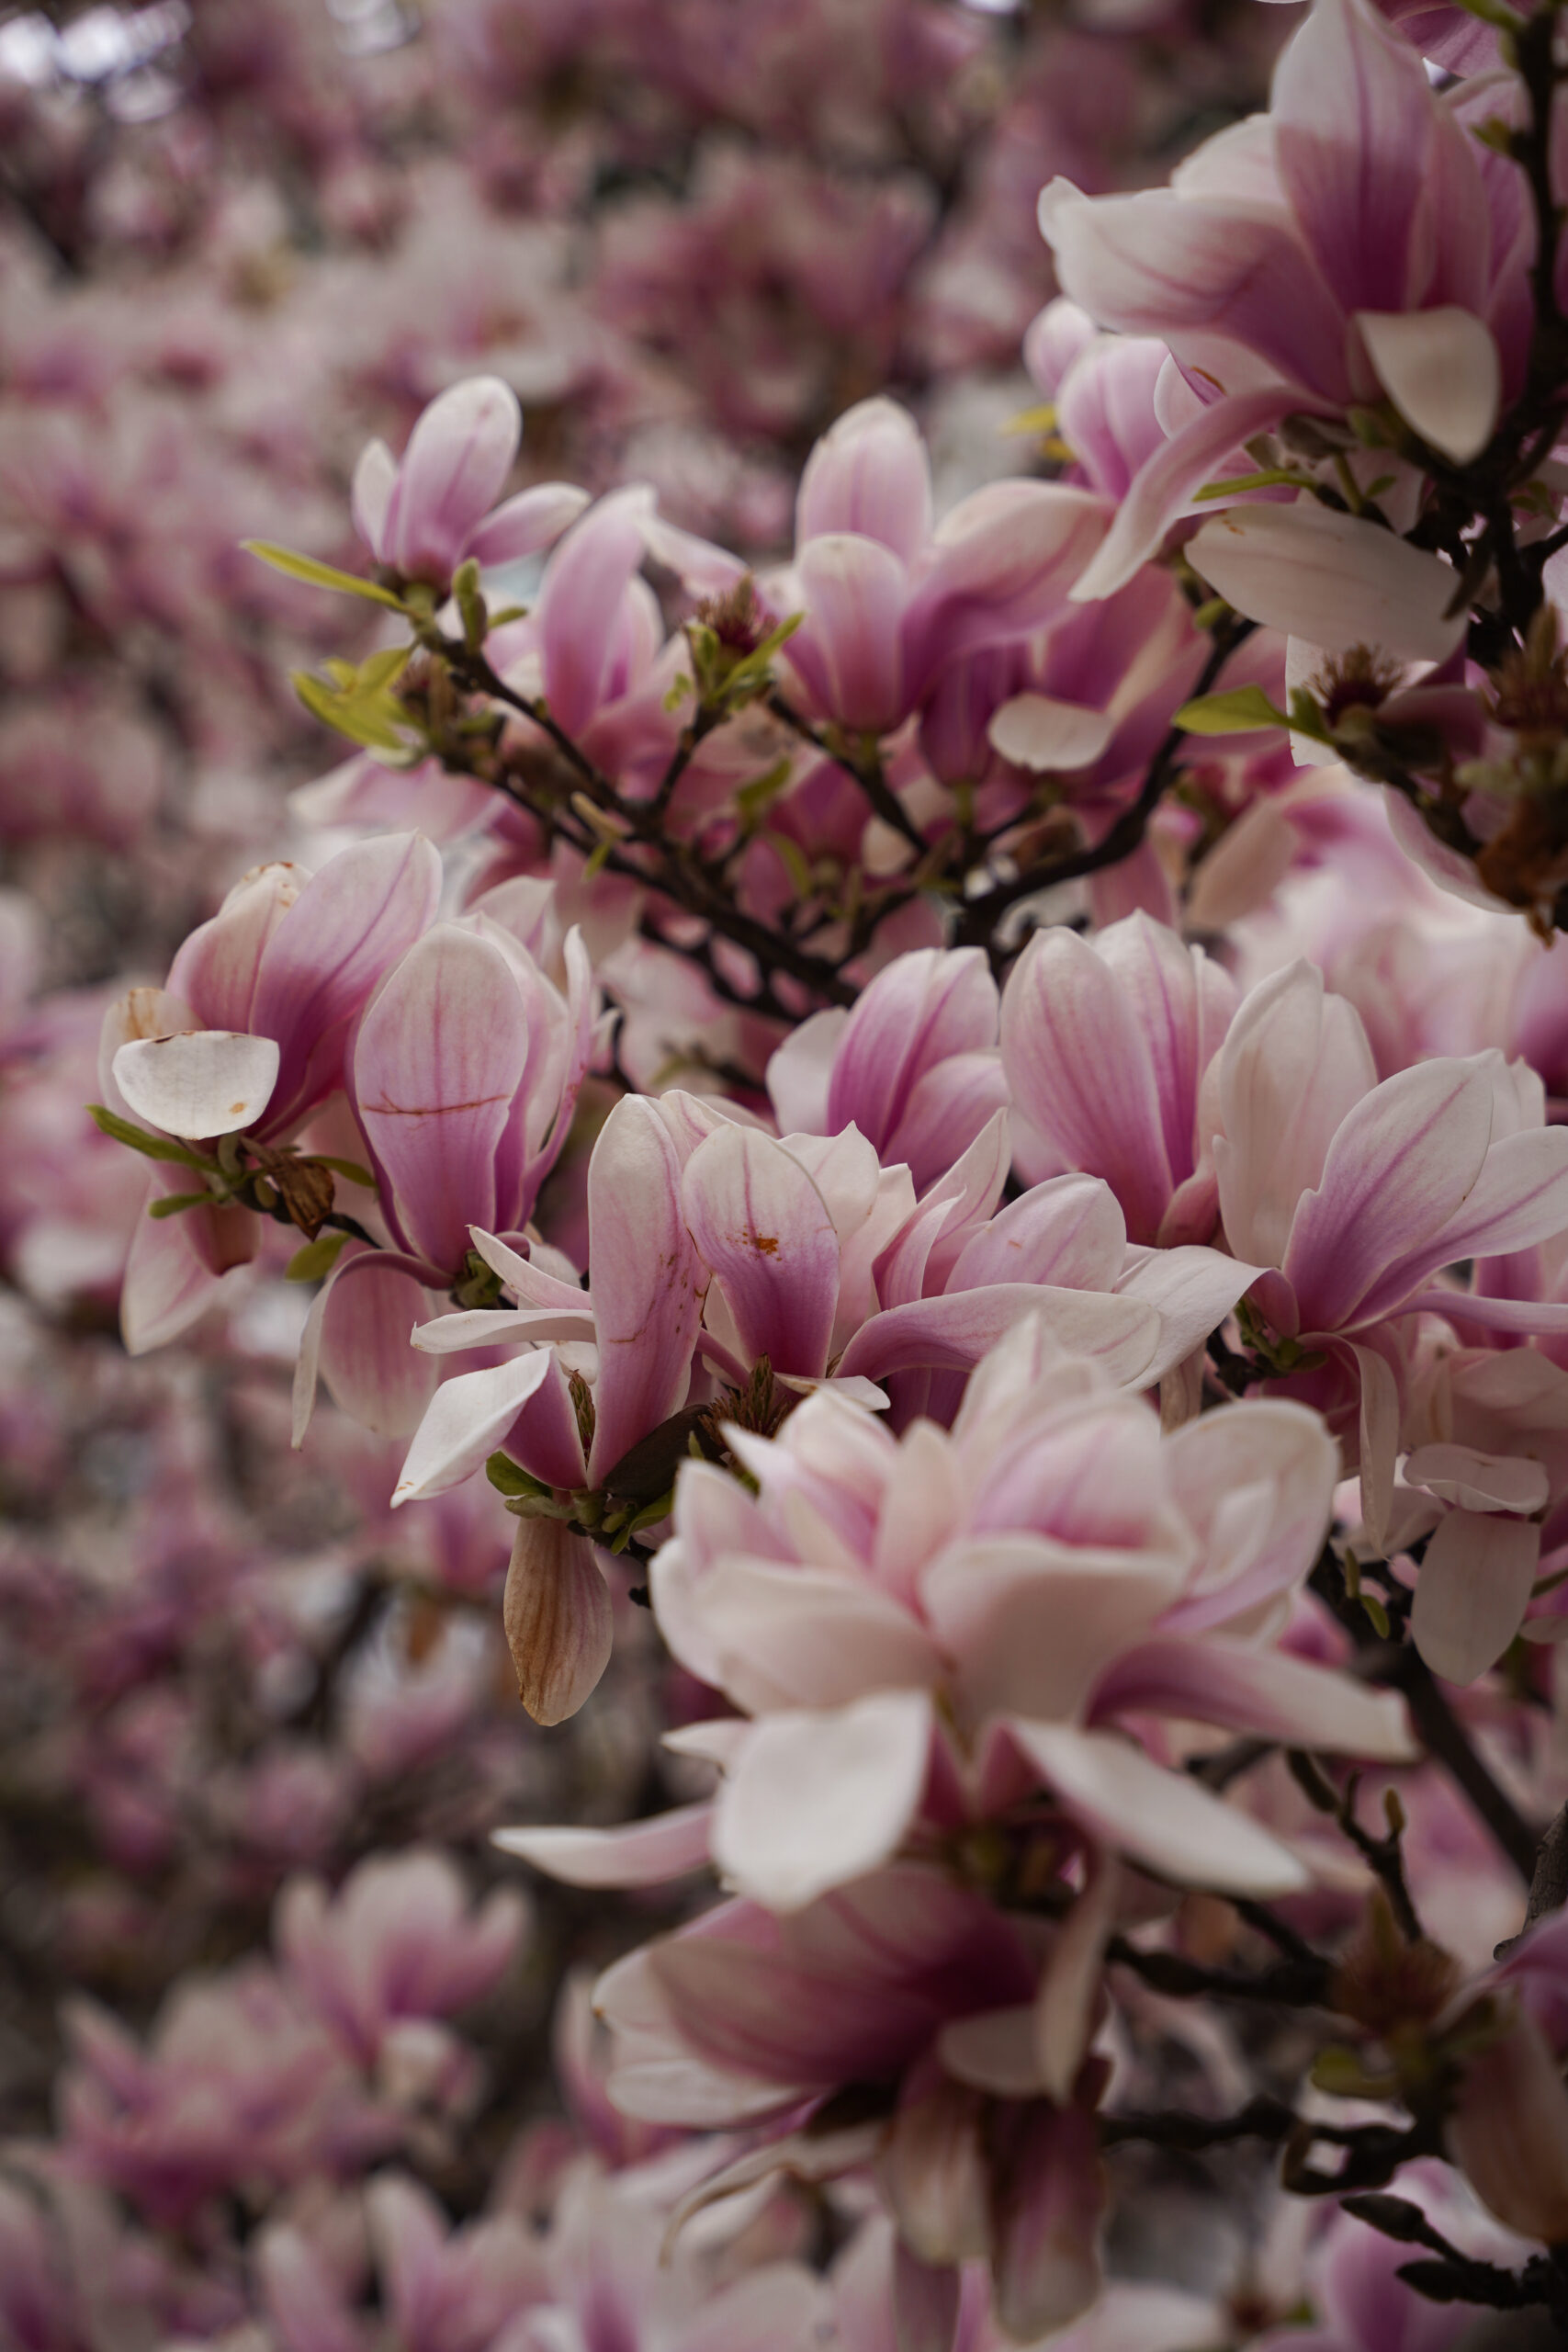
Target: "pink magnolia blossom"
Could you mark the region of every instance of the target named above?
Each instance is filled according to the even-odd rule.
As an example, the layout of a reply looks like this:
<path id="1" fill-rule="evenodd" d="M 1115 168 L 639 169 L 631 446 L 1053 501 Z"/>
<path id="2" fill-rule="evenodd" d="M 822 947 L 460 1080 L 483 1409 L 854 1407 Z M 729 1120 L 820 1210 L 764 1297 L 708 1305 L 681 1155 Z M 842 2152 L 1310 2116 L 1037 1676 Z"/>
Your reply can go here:
<path id="1" fill-rule="evenodd" d="M 511 1890 L 496 1890 L 471 1917 L 461 1875 L 447 1856 L 434 1851 L 370 1859 L 359 1864 L 333 1898 L 317 1879 L 291 1880 L 279 1897 L 274 1934 L 284 1974 L 337 2034 L 358 2064 L 374 2068 L 385 2037 L 402 2021 L 443 2018 L 493 1989 L 516 1955 L 526 1924 L 526 1906 Z"/>
<path id="2" fill-rule="evenodd" d="M 982 951 L 925 949 L 894 958 L 863 990 L 852 1012 L 832 1009 L 811 1016 L 773 1054 L 766 1071 L 769 1094 L 783 1131 L 836 1136 L 852 1124 L 886 1164 L 907 1163 L 917 1194 L 947 1172 L 1008 1097 L 998 1048 L 998 992 Z"/>
<path id="3" fill-rule="evenodd" d="M 393 1247 L 354 1250 L 339 1260 L 313 1305 L 301 1349 L 296 1393 L 296 1438 L 309 1420 L 319 1365 L 338 1401 L 373 1430 L 404 1435 L 416 1424 L 433 1386 L 432 1366 L 396 1344 L 395 1332 L 426 1317 L 426 1294 L 443 1292 L 465 1276 L 472 1225 L 522 1238 L 540 1187 L 562 1151 L 592 1046 L 596 1002 L 587 956 L 575 931 L 565 940 L 566 992 L 547 978 L 507 917 L 538 943 L 537 889 L 524 880 L 499 888 L 469 916 L 432 926 L 385 976 L 360 1016 L 345 1073 L 349 1099 L 378 1187 L 378 1199 Z"/>
<path id="4" fill-rule="evenodd" d="M 928 464 L 914 424 L 893 402 L 878 399 L 848 411 L 815 452 L 802 481 L 794 569 L 769 590 L 774 607 L 806 615 L 782 655 L 807 710 L 860 733 L 891 731 L 923 700 L 944 665 L 979 647 L 1026 637 L 1056 610 L 1105 529 L 1105 504 L 1088 492 L 1021 480 L 998 481 L 969 495 L 931 530 Z"/>
<path id="5" fill-rule="evenodd" d="M 239 1130 L 265 1144 L 285 1143 L 344 1081 L 344 1055 L 353 1024 L 383 974 L 431 922 L 440 889 L 440 862 L 433 846 L 418 835 L 400 835 L 351 846 L 311 877 L 287 865 L 264 866 L 234 887 L 217 915 L 192 933 L 180 949 L 163 990 L 132 989 L 107 1012 L 100 1049 L 100 1087 L 108 1106 L 148 1125 L 199 1141 Z M 256 1222 L 242 1210 L 213 1206 L 138 1225 L 120 1304 L 126 1343 L 137 1354 L 180 1335 L 212 1304 L 223 1273 L 255 1255 Z M 149 1196 L 191 1189 L 186 1170 L 159 1169 Z"/>
<path id="6" fill-rule="evenodd" d="M 730 1901 L 616 1964 L 601 1981 L 595 1997 L 615 2037 L 610 2094 L 626 2112 L 697 2122 L 787 2122 L 852 2081 L 870 2118 L 772 2137 L 705 2184 L 706 2197 L 783 2170 L 813 2181 L 874 2164 L 900 2230 L 900 2318 L 961 2322 L 964 2299 L 956 2267 L 968 2259 L 990 2265 L 998 2315 L 1009 2335 L 1028 2341 L 1082 2313 L 1100 2290 L 1097 2233 L 1105 2190 L 1091 2109 L 1105 2075 L 1097 2061 L 1082 2069 L 1082 2098 L 1051 2099 L 1030 2071 L 990 2049 L 992 2021 L 1026 2016 L 1050 1933 L 1039 1921 L 1012 1920 L 942 1871 L 909 1862 L 876 1872 L 780 1920 L 745 1900 Z"/>
<path id="7" fill-rule="evenodd" d="M 354 472 L 353 506 L 355 526 L 379 563 L 400 579 L 444 586 L 464 560 L 491 568 L 536 552 L 554 542 L 588 503 L 587 493 L 563 482 L 536 485 L 497 505 L 521 442 L 522 420 L 515 394 L 496 376 L 478 376 L 454 385 L 428 406 L 416 423 L 400 463 L 379 439 L 367 446 Z"/>
<path id="8" fill-rule="evenodd" d="M 1392 1318 L 1423 1310 L 1463 1312 L 1483 1326 L 1510 1331 L 1555 1327 L 1560 1308 L 1473 1298 L 1436 1285 L 1437 1274 L 1462 1260 L 1525 1248 L 1568 1227 L 1568 1132 L 1546 1126 L 1540 1080 L 1494 1051 L 1461 1059 L 1433 1058 L 1379 1083 L 1367 1036 L 1351 1005 L 1325 992 L 1318 971 L 1298 962 L 1254 989 L 1237 1012 L 1212 1074 L 1211 1128 L 1224 1235 L 1239 1259 L 1263 1269 L 1248 1294 L 1253 1307 L 1282 1340 L 1328 1356 L 1327 1376 L 1359 1395 L 1359 1451 L 1373 1539 L 1386 1514 L 1398 1433 L 1400 1383 L 1387 1350 Z"/>
<path id="9" fill-rule="evenodd" d="M 709 1826 L 694 1813 L 672 1858 L 678 1819 L 625 1832 L 509 1831 L 507 1846 L 567 1878 L 656 1877 L 698 1858 L 705 1839 L 733 1886 L 779 1912 L 794 1910 L 962 1821 L 1002 1817 L 1044 1785 L 1082 1834 L 1180 1883 L 1280 1894 L 1304 1883 L 1299 1862 L 1272 1838 L 1111 1728 L 1126 1716 L 1151 1723 L 1163 1713 L 1361 1753 L 1407 1754 L 1399 1705 L 1280 1654 L 1267 1638 L 1275 1606 L 1316 1558 L 1336 1472 L 1333 1452 L 1316 1418 L 1289 1405 L 1235 1407 L 1164 1439 L 1148 1406 L 1116 1393 L 1093 1363 L 1064 1354 L 1037 1324 L 1021 1326 L 973 1376 L 952 1435 L 918 1421 L 899 1442 L 830 1389 L 805 1402 L 773 1442 L 731 1430 L 729 1444 L 761 1490 L 754 1500 L 724 1470 L 689 1464 L 677 1485 L 673 1540 L 657 1555 L 649 1580 L 660 1628 L 677 1658 L 752 1719 L 683 1736 L 726 1771 Z M 1242 1516 L 1230 1491 L 1244 1466 L 1249 1510 Z"/>
<path id="10" fill-rule="evenodd" d="M 1234 1015 L 1237 993 L 1224 970 L 1198 948 L 1185 948 L 1168 929 L 1136 913 L 1086 940 L 1060 926 L 1038 931 L 1009 976 L 1002 1012 L 1002 1057 L 1013 1102 L 1015 1159 L 1024 1174 L 1036 1179 L 1073 1169 L 1105 1179 L 1118 1200 L 1133 1243 L 1207 1241 L 1217 1218 L 1216 1178 L 1199 1115 L 1200 1088 Z"/>
<path id="11" fill-rule="evenodd" d="M 1219 388 L 1219 396 L 1145 464 L 1086 594 L 1111 589 L 1235 447 L 1294 410 L 1334 410 L 1390 397 L 1417 432 L 1456 463 L 1477 456 L 1521 380 L 1529 318 L 1527 276 L 1531 233 L 1521 175 L 1474 141 L 1455 106 L 1433 91 L 1418 57 L 1366 0 L 1319 0 L 1277 67 L 1270 110 L 1216 136 L 1175 172 L 1168 189 L 1089 200 L 1061 181 L 1041 198 L 1041 217 L 1063 288 L 1104 325 L 1166 340 L 1190 383 Z"/>

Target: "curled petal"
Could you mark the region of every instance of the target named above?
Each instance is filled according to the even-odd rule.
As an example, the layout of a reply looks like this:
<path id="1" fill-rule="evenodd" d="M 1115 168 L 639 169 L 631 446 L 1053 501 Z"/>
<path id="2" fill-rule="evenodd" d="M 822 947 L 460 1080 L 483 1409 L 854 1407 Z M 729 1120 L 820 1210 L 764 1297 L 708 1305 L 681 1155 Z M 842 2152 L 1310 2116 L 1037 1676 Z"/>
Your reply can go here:
<path id="1" fill-rule="evenodd" d="M 245 1128 L 261 1116 L 273 1091 L 279 1067 L 279 1050 L 273 1037 L 203 1029 L 165 1037 L 136 1039 L 120 1046 L 114 1056 L 112 1075 L 130 1111 L 154 1127 L 189 1140 L 206 1139 Z"/>
<path id="2" fill-rule="evenodd" d="M 1526 1520 L 1454 1508 L 1446 1514 L 1431 1538 L 1423 1559 L 1411 1619 L 1411 1634 L 1419 1653 L 1434 1672 L 1449 1681 L 1467 1685 L 1497 1661 L 1517 1633 L 1529 1603 L 1540 1556 L 1540 1528 Z"/>
<path id="3" fill-rule="evenodd" d="M 1426 441 L 1458 465 L 1470 464 L 1484 448 L 1495 426 L 1502 396 L 1502 367 L 1495 338 L 1482 320 L 1456 306 L 1433 310 L 1381 313 L 1359 311 L 1355 320 L 1380 380 L 1404 417 Z"/>
<path id="4" fill-rule="evenodd" d="M 657 1885 L 703 1866 L 709 1860 L 712 1803 L 705 1801 L 614 1829 L 566 1827 L 507 1828 L 492 1832 L 491 1843 L 565 1883 L 598 1890 Z"/>

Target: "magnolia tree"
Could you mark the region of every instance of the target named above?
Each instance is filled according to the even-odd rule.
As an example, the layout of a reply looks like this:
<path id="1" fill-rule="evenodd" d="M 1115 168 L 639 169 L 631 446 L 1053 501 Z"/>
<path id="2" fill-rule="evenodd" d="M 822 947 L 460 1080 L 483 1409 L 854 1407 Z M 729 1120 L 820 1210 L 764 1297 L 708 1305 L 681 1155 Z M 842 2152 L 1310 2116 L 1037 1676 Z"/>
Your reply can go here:
<path id="1" fill-rule="evenodd" d="M 0 2199 L 0 2324 L 26 2347 L 225 2342 L 236 2352 L 963 2350 L 1052 2340 L 1085 2352 L 1549 2343 L 1568 2331 L 1568 1828 L 1559 1645 L 1568 1624 L 1568 474 L 1558 14 L 1314 0 L 1280 52 L 1269 102 L 1133 195 L 1047 185 L 1038 212 L 1061 290 L 1028 328 L 1030 469 L 940 501 L 922 430 L 892 396 L 843 405 L 800 467 L 788 556 L 736 551 L 654 481 L 555 480 L 502 372 L 463 375 L 353 469 L 357 569 L 252 540 L 334 652 L 294 684 L 346 755 L 296 802 L 311 856 L 258 864 L 102 1022 L 95 1119 L 117 1170 L 148 1162 L 118 1299 L 125 1346 L 172 1385 L 158 1478 L 221 1567 L 217 1598 L 172 1566 L 178 1510 L 133 1530 L 149 1601 L 73 1672 L 107 1689 L 134 1645 L 249 1634 L 235 1688 L 298 1736 L 231 1785 L 231 1811 L 332 1824 L 296 1853 L 343 1882 L 250 1867 L 248 1934 L 193 1933 L 143 2039 L 89 2002 L 71 2009 L 55 2137 L 17 2143 Z M 314 1648 L 179 1453 L 177 1372 L 238 1301 L 293 1357 L 291 1440 L 483 1645 L 502 1630 L 525 1718 L 502 1719 L 478 1670 L 378 1714 L 363 1652 L 386 1577 Z M 573 1938 L 529 1923 L 607 1914 L 621 1957 L 561 1993 L 556 2061 L 570 2116 L 498 2147 L 497 2018 L 556 1991 Z M 87 1737 L 57 1770 L 131 1852 L 178 1830 L 127 1812 L 127 1778 L 187 1736 L 152 1707 L 107 1759 Z M 479 1907 L 430 1839 L 483 1836 L 510 1804 Z M 353 1773 L 307 1764 L 300 1742 L 336 1713 Z M 16 1569 L 14 1608 L 37 1629 L 44 1585 Z M 438 1751 L 459 1785 L 407 1794 Z"/>

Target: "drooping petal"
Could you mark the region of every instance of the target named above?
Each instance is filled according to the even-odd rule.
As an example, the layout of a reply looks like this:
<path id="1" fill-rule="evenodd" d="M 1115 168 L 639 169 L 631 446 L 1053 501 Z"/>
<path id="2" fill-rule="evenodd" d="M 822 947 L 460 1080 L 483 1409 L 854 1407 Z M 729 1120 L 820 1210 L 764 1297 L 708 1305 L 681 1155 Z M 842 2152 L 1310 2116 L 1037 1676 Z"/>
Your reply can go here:
<path id="1" fill-rule="evenodd" d="M 545 694 L 552 717 L 569 734 L 579 735 L 586 727 L 603 702 L 619 636 L 624 596 L 644 554 L 644 517 L 652 502 L 649 491 L 634 486 L 601 501 L 570 528 L 553 553 L 546 574 L 539 617 Z"/>
<path id="2" fill-rule="evenodd" d="M 924 1690 L 877 1691 L 838 1711 L 770 1713 L 756 1724 L 721 1786 L 714 1822 L 713 1855 L 718 1868 L 737 1891 L 777 1912 L 794 1911 L 891 1860 L 916 1813 L 926 1779 L 932 1724 L 931 1700 Z"/>
<path id="3" fill-rule="evenodd" d="M 351 483 L 351 513 L 356 533 L 378 560 L 384 560 L 386 519 L 397 477 L 397 462 L 385 441 L 378 437 L 367 444 L 355 464 Z"/>
<path id="4" fill-rule="evenodd" d="M 536 1723 L 550 1727 L 577 1713 L 595 1688 L 609 1660 L 613 1639 L 613 1608 L 609 1590 L 590 1543 L 554 1520 L 525 1519 L 518 1523 L 503 1598 L 503 1623 L 525 1709 Z"/>
<path id="5" fill-rule="evenodd" d="M 247 1127 L 263 1114 L 276 1085 L 279 1064 L 278 1046 L 272 1037 L 214 1030 L 202 1030 L 164 1037 L 135 1040 L 119 1047 L 112 1063 L 115 1081 L 130 1110 L 150 1125 L 188 1140 L 207 1139 Z"/>
<path id="6" fill-rule="evenodd" d="M 681 1198 L 686 1226 L 703 1259 L 722 1285 L 748 1362 L 767 1354 L 775 1372 L 818 1376 L 826 1368 L 839 1293 L 840 1245 L 827 1204 L 812 1178 L 784 1147 L 754 1130 L 730 1125 L 716 1130 L 694 1152 L 682 1179 Z"/>
<path id="7" fill-rule="evenodd" d="M 1275 1897 L 1301 1891 L 1308 1883 L 1306 1871 L 1288 1849 L 1255 1821 L 1213 1796 L 1184 1775 L 1165 1770 L 1139 1748 L 1115 1735 L 1014 1718 L 1008 1727 L 1019 1748 L 1046 1779 L 1060 1803 L 1095 1837 L 1162 1879 L 1218 1893 Z"/>
<path id="8" fill-rule="evenodd" d="M 134 1357 L 152 1351 L 185 1333 L 206 1311 L 238 1286 L 226 1278 L 253 1259 L 259 1240 L 256 1219 L 242 1208 L 196 1209 L 159 1220 L 142 1215 L 134 1228 L 121 1287 L 119 1325 L 128 1353 Z M 155 1170 L 149 1188 L 149 1204 L 165 1193 L 187 1187 L 185 1170 Z"/>
<path id="9" fill-rule="evenodd" d="M 1010 2340 L 1032 2344 L 1056 2332 L 1091 2307 L 1101 2289 L 1097 2234 L 1108 2191 L 1094 2118 L 1078 2105 L 1057 2107 L 1039 2100 L 1024 2110 L 997 2204 L 997 2243 L 993 2268 L 996 2313 Z"/>
<path id="10" fill-rule="evenodd" d="M 1495 1663 L 1515 1637 L 1525 1614 L 1540 1558 L 1540 1529 L 1528 1520 L 1453 1508 L 1444 1516 L 1430 1539 L 1422 1562 L 1411 1619 L 1411 1639 L 1432 1671 L 1451 1682 L 1467 1685 Z"/>
<path id="11" fill-rule="evenodd" d="M 993 713 L 987 732 L 991 747 L 1010 763 L 1034 772 L 1068 772 L 1090 765 L 1100 757 L 1115 730 L 1116 720 L 1111 712 L 1086 705 L 1060 700 L 1040 693 L 1028 692 L 1011 697 Z"/>
<path id="12" fill-rule="evenodd" d="M 1216 401 L 1167 441 L 1142 466 L 1120 505 L 1109 533 L 1069 594 L 1074 604 L 1107 598 L 1127 584 L 1142 565 L 1157 553 L 1167 532 L 1192 506 L 1196 492 L 1226 472 L 1226 460 L 1251 437 L 1272 427 L 1294 411 L 1314 406 L 1310 397 L 1288 386 L 1269 385 Z"/>
<path id="13" fill-rule="evenodd" d="M 1186 558 L 1203 580 L 1247 616 L 1339 655 L 1365 643 L 1404 661 L 1443 662 L 1461 643 L 1469 622 L 1466 608 L 1450 611 L 1459 581 L 1451 567 L 1390 531 L 1304 497 L 1298 503 L 1233 506 L 1202 526 L 1186 547 Z"/>

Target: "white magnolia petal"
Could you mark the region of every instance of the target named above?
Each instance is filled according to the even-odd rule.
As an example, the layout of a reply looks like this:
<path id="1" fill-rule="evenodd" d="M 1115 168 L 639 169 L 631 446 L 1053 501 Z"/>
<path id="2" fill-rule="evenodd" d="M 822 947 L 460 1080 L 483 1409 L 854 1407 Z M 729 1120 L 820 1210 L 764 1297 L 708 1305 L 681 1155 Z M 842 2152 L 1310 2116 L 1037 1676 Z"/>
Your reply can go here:
<path id="1" fill-rule="evenodd" d="M 1540 1561 L 1540 1528 L 1529 1521 L 1459 1510 L 1449 1512 L 1429 1541 L 1422 1564 L 1411 1620 L 1412 1637 L 1421 1656 L 1436 1674 L 1451 1682 L 1467 1685 L 1496 1661 L 1519 1630 Z"/>
<path id="2" fill-rule="evenodd" d="M 544 1349 L 444 1383 L 436 1391 L 415 1434 L 391 1498 L 394 1508 L 408 1500 L 441 1493 L 472 1475 L 501 1444 L 525 1402 L 537 1391 L 549 1371 L 549 1351 Z"/>
<path id="3" fill-rule="evenodd" d="M 1403 416 L 1429 445 L 1459 465 L 1468 464 L 1483 450 L 1495 429 L 1501 402 L 1502 375 L 1498 346 L 1488 326 L 1472 313 L 1454 305 L 1427 311 L 1386 313 L 1359 312 L 1354 316 L 1377 377 Z"/>
<path id="4" fill-rule="evenodd" d="M 1201 578 L 1247 616 L 1339 654 L 1363 642 L 1404 660 L 1441 662 L 1461 643 L 1468 621 L 1466 610 L 1449 615 L 1458 576 L 1437 557 L 1368 522 L 1305 499 L 1292 506 L 1258 504 L 1232 507 L 1202 526 L 1186 547 L 1186 557 Z"/>
<path id="5" fill-rule="evenodd" d="M 190 1140 L 202 1140 L 244 1128 L 260 1116 L 272 1094 L 278 1074 L 280 1052 L 276 1039 L 240 1032 L 200 1030 L 158 1038 L 141 1038 L 121 1046 L 113 1057 L 113 1076 L 126 1102 L 137 1116 L 168 1134 Z"/>
<path id="6" fill-rule="evenodd" d="M 1551 1483 L 1544 1464 L 1533 1459 L 1489 1454 L 1463 1445 L 1437 1443 L 1417 1448 L 1406 1457 L 1404 1475 L 1407 1484 L 1422 1487 L 1439 1498 L 1473 1512 L 1501 1511 L 1527 1516 L 1541 1509 L 1548 1500 Z"/>
<path id="7" fill-rule="evenodd" d="M 1178 1772 L 1168 1771 L 1123 1737 L 1013 1718 L 1008 1726 L 1020 1749 L 1043 1774 L 1065 1808 L 1096 1837 L 1162 1879 L 1218 1893 L 1275 1897 L 1303 1890 L 1309 1876 L 1294 1854 L 1259 1825 Z"/>
<path id="8" fill-rule="evenodd" d="M 1024 693 L 1003 703 L 993 715 L 987 732 L 991 745 L 1006 761 L 1032 771 L 1070 771 L 1089 765 L 1100 758 L 1115 730 L 1115 719 L 1110 712 L 1034 693 Z"/>
<path id="9" fill-rule="evenodd" d="M 554 1826 L 502 1828 L 492 1833 L 491 1843 L 561 1883 L 595 1890 L 657 1885 L 704 1865 L 708 1856 L 712 1801 L 705 1801 L 610 1829 Z"/>
<path id="10" fill-rule="evenodd" d="M 931 1724 L 931 1701 L 924 1691 L 879 1692 L 836 1712 L 794 1711 L 764 1717 L 734 1761 L 716 1803 L 713 1843 L 715 1863 L 739 1892 L 776 1911 L 792 1911 L 891 1858 L 919 1804 L 927 1772 Z"/>

